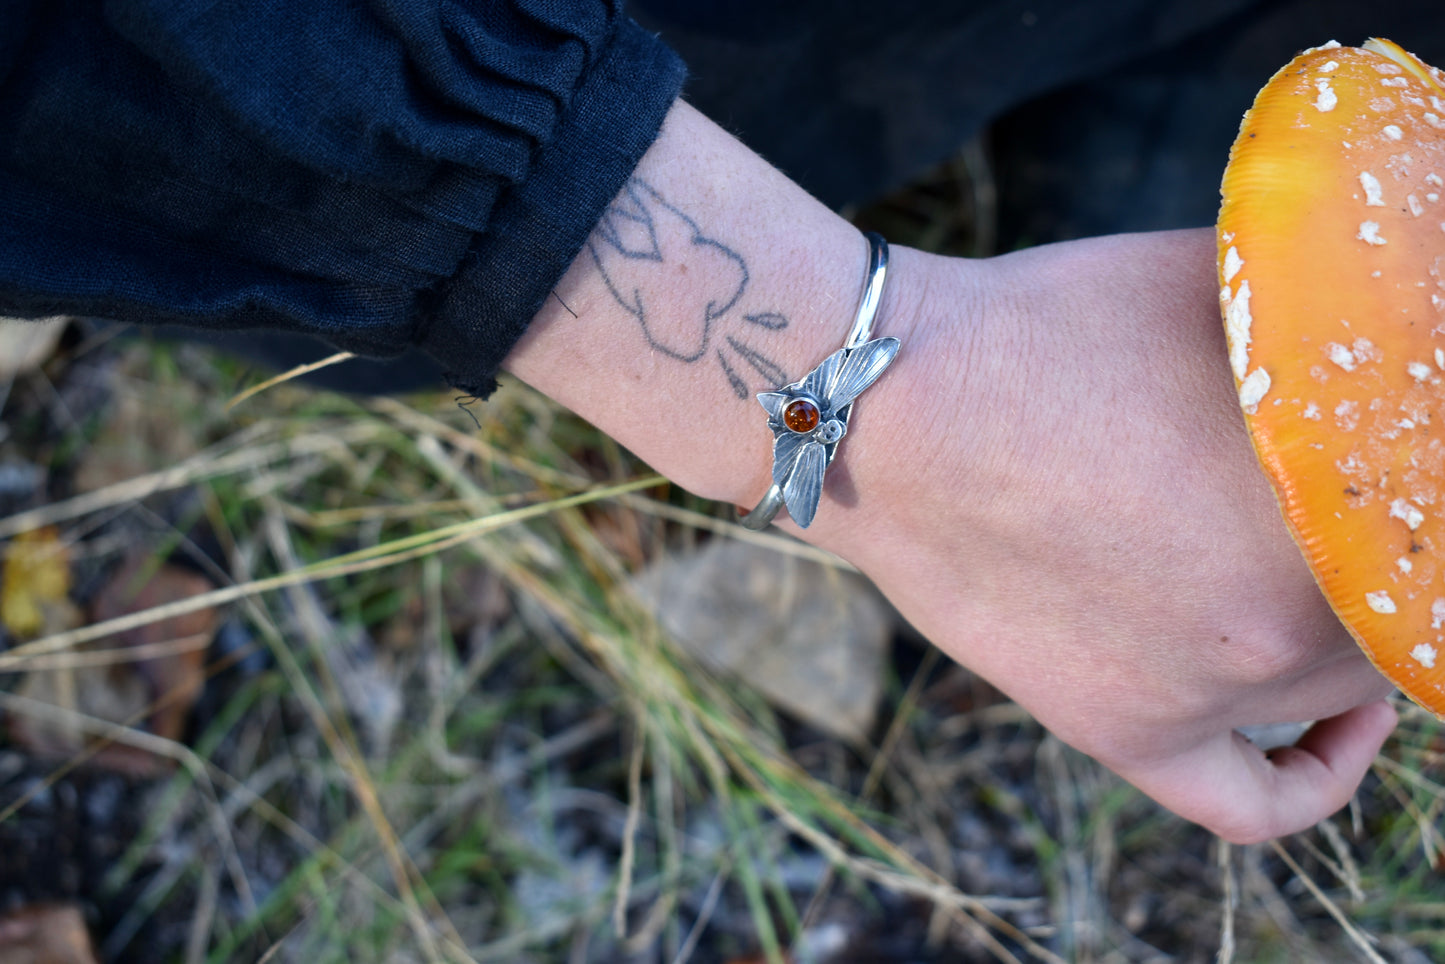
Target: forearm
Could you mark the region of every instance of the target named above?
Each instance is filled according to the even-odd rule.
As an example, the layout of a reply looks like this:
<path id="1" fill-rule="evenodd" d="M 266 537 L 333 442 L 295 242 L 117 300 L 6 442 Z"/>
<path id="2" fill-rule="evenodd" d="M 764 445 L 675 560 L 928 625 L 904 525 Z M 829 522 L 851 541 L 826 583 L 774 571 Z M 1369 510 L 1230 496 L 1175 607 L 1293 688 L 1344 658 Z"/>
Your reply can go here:
<path id="1" fill-rule="evenodd" d="M 799 378 L 841 345 L 853 318 L 864 280 L 868 246 L 858 231 L 698 113 L 680 102 L 670 114 L 663 132 L 506 364 L 513 373 L 588 419 L 666 475 L 697 494 L 746 505 L 758 500 L 770 482 L 772 439 L 755 395 Z M 817 536 L 838 523 L 846 504 L 863 498 L 868 454 L 882 455 L 881 430 L 902 398 L 897 390 L 909 377 L 908 318 L 901 299 L 920 254 L 897 249 L 874 335 L 903 337 L 904 349 L 895 365 L 859 400 L 842 453 L 853 483 L 841 501 L 830 484 L 819 513 Z"/>

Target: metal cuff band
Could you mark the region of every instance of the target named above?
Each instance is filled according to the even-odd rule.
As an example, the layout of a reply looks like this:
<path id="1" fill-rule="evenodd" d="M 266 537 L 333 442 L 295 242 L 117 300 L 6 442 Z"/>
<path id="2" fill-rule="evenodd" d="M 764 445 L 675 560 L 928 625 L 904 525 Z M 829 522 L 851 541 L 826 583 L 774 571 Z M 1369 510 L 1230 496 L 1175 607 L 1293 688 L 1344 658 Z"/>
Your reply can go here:
<path id="1" fill-rule="evenodd" d="M 865 235 L 870 250 L 863 293 L 852 325 L 842 348 L 828 357 L 801 380 L 756 396 L 768 415 L 768 426 L 774 434 L 773 483 L 755 508 L 737 521 L 755 531 L 765 528 L 785 505 L 792 520 L 804 529 L 811 524 L 821 497 L 825 474 L 846 431 L 854 399 L 883 373 L 896 356 L 901 342 L 892 337 L 870 340 L 886 277 L 889 250 L 883 237 L 871 232 Z"/>

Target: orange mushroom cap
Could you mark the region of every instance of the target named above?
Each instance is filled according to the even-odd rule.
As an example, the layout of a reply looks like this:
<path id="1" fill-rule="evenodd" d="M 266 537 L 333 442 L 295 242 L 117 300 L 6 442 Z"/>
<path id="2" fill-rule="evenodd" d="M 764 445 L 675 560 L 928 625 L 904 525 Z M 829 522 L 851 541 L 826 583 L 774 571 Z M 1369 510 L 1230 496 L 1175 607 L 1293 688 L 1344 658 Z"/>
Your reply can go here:
<path id="1" fill-rule="evenodd" d="M 1255 450 L 1275 489 L 1282 510 L 1329 602 L 1375 665 L 1410 697 L 1439 716 L 1445 713 L 1445 75 L 1389 41 L 1371 40 L 1361 49 L 1331 44 L 1302 53 L 1271 79 L 1243 120 L 1223 182 L 1218 228 L 1220 293 L 1233 372 Z"/>

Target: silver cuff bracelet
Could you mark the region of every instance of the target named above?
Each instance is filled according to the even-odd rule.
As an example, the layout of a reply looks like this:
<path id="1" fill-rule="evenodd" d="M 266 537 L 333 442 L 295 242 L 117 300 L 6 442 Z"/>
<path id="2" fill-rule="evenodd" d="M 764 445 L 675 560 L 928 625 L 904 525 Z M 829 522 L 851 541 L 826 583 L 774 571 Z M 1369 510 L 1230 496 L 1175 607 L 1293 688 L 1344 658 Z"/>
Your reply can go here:
<path id="1" fill-rule="evenodd" d="M 869 341 L 882 295 L 888 262 L 888 247 L 883 237 L 871 232 L 865 235 L 869 248 L 869 260 L 862 297 L 854 321 L 842 348 L 830 355 L 801 380 L 756 396 L 768 415 L 768 426 L 774 434 L 772 484 L 755 508 L 738 520 L 744 527 L 757 530 L 765 528 L 785 504 L 793 521 L 805 529 L 811 524 L 821 498 L 826 470 L 836 456 L 838 445 L 846 433 L 853 402 L 894 361 L 901 344 L 894 336 Z"/>

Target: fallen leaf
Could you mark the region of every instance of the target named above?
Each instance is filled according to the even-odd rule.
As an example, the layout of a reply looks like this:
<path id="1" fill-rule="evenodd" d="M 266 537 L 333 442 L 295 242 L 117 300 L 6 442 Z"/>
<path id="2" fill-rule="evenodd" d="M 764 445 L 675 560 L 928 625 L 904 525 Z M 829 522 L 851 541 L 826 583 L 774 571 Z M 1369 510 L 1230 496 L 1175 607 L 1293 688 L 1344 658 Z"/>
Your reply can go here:
<path id="1" fill-rule="evenodd" d="M 73 905 L 30 905 L 0 916 L 0 964 L 96 964 L 96 957 L 81 911 Z"/>
<path id="2" fill-rule="evenodd" d="M 664 556 L 637 577 L 634 587 L 666 633 L 707 666 L 732 674 L 753 686 L 778 707 L 826 733 L 851 741 L 863 741 L 873 724 L 882 687 L 882 661 L 893 632 L 893 611 L 872 584 L 857 574 L 740 541 L 716 538 L 692 553 Z"/>
<path id="3" fill-rule="evenodd" d="M 6 547 L 3 571 L 3 583 L 0 587 L 0 619 L 14 636 L 21 639 L 33 639 L 49 630 L 54 632 L 57 627 L 47 624 L 48 612 L 67 600 L 71 585 L 69 553 L 52 526 L 18 534 Z"/>
<path id="4" fill-rule="evenodd" d="M 85 645 L 27 673 L 17 690 L 21 695 L 116 724 L 139 725 L 152 734 L 175 742 L 182 738 L 192 708 L 204 685 L 206 651 L 220 619 L 216 609 L 209 608 L 160 619 Z M 141 552 L 124 565 L 98 594 L 91 611 L 92 624 L 190 598 L 214 587 L 203 575 L 179 566 L 165 563 L 151 573 L 152 557 Z M 37 755 L 67 758 L 84 749 L 90 736 L 59 721 L 16 715 L 10 729 L 16 742 Z M 173 767 L 173 761 L 128 744 L 110 743 L 92 757 L 90 764 L 141 777 L 160 775 Z"/>
<path id="5" fill-rule="evenodd" d="M 157 656 L 119 665 L 146 679 L 158 705 L 148 720 L 148 730 L 167 739 L 180 739 L 190 710 L 203 687 L 206 649 L 217 628 L 220 614 L 213 606 L 154 621 L 121 634 L 96 641 L 95 647 L 127 647 L 137 650 L 160 651 Z M 125 615 L 189 599 L 215 589 L 211 581 L 192 569 L 169 563 L 160 566 L 147 579 L 144 575 L 153 558 L 143 552 L 132 558 L 98 595 L 92 607 L 92 622 L 98 623 Z"/>

